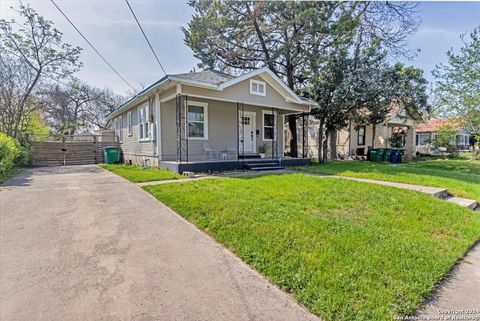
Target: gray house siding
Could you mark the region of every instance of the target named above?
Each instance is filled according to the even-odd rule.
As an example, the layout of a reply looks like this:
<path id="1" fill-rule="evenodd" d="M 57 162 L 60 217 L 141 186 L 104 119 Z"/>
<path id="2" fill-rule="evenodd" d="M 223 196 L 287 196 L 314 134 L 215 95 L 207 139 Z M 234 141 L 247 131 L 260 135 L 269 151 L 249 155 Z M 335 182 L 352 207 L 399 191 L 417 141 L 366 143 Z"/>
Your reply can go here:
<path id="1" fill-rule="evenodd" d="M 148 106 L 148 100 L 146 100 L 118 116 L 113 119 L 114 129 L 116 128 L 115 123 L 121 119 L 122 126 L 121 131 L 121 135 L 116 135 L 121 137 L 120 144 L 123 154 L 123 159 L 125 163 L 142 164 L 150 163 L 150 166 L 158 166 L 157 145 L 155 134 L 151 132 L 152 138 L 148 140 L 140 141 L 139 124 L 139 108 L 147 104 Z M 131 134 L 128 133 L 127 118 L 127 114 L 131 111 L 132 119 L 132 129 Z M 148 112 L 153 114 L 153 119 L 155 122 L 156 116 L 156 108 L 152 108 L 150 107 Z M 150 122 L 150 131 L 155 128 Z"/>

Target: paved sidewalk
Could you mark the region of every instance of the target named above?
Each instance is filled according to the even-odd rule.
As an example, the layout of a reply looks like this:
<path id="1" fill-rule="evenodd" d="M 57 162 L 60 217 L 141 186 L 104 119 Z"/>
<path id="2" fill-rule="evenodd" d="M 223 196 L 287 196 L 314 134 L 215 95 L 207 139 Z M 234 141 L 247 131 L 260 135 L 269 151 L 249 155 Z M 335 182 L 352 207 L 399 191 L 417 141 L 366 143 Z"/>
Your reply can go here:
<path id="1" fill-rule="evenodd" d="M 422 309 L 418 311 L 418 314 L 429 316 L 443 315 L 440 310 L 450 310 L 477 309 L 479 312 L 472 315 L 476 316 L 480 320 L 480 243 L 477 243 L 460 263 L 453 270 L 451 274 L 441 286 L 437 290 L 432 297 Z M 473 316 L 465 313 L 457 316 L 470 317 Z"/>
<path id="2" fill-rule="evenodd" d="M 319 320 L 295 302 L 291 297 L 274 286 L 231 253 L 145 192 L 140 187 L 96 166 L 68 166 L 52 168 L 37 168 L 27 170 L 0 188 L 0 319 L 11 321 L 83 321 L 87 320 L 118 321 L 154 321 L 263 320 L 270 321 Z"/>

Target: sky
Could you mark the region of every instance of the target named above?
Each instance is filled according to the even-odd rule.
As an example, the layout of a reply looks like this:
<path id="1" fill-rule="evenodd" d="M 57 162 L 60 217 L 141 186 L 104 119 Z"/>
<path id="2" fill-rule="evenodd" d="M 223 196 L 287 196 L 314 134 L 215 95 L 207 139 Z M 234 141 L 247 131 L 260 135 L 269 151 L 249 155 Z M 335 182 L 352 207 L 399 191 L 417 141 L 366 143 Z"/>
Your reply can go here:
<path id="1" fill-rule="evenodd" d="M 80 30 L 100 52 L 120 73 L 130 83 L 137 88 L 145 87 L 163 77 L 163 73 L 150 50 L 124 0 L 56 0 L 57 4 Z M 431 72 L 438 63 L 446 62 L 446 50 L 461 47 L 460 34 L 472 31 L 476 26 L 480 26 L 480 1 L 478 2 L 421 2 L 418 8 L 422 23 L 419 29 L 410 39 L 408 44 L 411 49 L 421 49 L 413 60 L 403 60 L 404 63 L 424 69 L 427 80 L 434 81 Z M 187 1 L 177 0 L 131 0 L 129 1 L 167 73 L 172 74 L 190 72 L 198 63 L 189 47 L 184 44 L 181 27 L 186 27 L 193 13 L 192 8 L 187 5 Z M 28 4 L 46 18 L 53 21 L 57 29 L 64 33 L 64 41 L 84 48 L 81 57 L 84 67 L 77 73 L 77 77 L 97 87 L 109 87 L 119 94 L 126 94 L 129 88 L 96 54 L 85 42 L 49 0 L 23 0 L 23 4 Z M 19 1 L 0 0 L 0 17 L 6 19 L 18 18 L 18 14 L 9 7 L 18 7 Z"/>

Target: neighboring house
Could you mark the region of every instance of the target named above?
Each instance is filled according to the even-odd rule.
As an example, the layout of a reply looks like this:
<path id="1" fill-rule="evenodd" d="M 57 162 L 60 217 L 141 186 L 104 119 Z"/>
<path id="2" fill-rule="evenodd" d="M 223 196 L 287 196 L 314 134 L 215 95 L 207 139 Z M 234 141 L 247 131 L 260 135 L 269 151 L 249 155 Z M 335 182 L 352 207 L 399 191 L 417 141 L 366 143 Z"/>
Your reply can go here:
<path id="1" fill-rule="evenodd" d="M 315 102 L 300 98 L 291 90 L 268 68 L 262 68 L 237 77 L 215 71 L 204 71 L 166 76 L 141 92 L 107 116 L 112 127 L 116 131 L 125 163 L 147 164 L 180 172 L 188 170 L 197 171 L 219 170 L 243 168 L 245 159 L 256 160 L 259 146 L 269 146 L 265 157 L 276 160 L 284 155 L 284 117 L 289 114 L 308 113 Z M 306 163 L 307 159 L 286 159 L 282 165 Z"/>
<path id="2" fill-rule="evenodd" d="M 411 158 L 415 156 L 415 129 L 417 125 L 423 121 L 422 116 L 417 113 L 410 113 L 404 108 L 393 102 L 392 106 L 384 121 L 375 125 L 360 125 L 352 122 L 344 129 L 337 131 L 336 140 L 337 153 L 344 157 L 357 158 L 365 159 L 369 148 L 392 147 L 393 143 L 391 138 L 399 137 L 398 142 L 404 150 L 404 157 Z M 311 157 L 318 157 L 318 146 L 319 122 L 311 117 L 308 126 L 308 135 L 305 143 L 308 147 L 308 155 Z M 302 128 L 298 128 L 298 136 L 303 137 L 302 132 Z M 329 143 L 329 152 L 331 151 L 330 142 Z"/>
<path id="3" fill-rule="evenodd" d="M 458 150 L 469 150 L 470 146 L 470 136 L 471 132 L 462 127 L 460 120 L 450 119 L 437 119 L 433 118 L 423 123 L 418 125 L 416 130 L 417 134 L 416 137 L 416 141 L 417 151 L 424 153 L 428 153 L 431 148 L 431 143 L 435 140 L 437 131 L 444 126 L 449 125 L 453 127 L 457 132 L 457 136 L 452 138 L 451 145 L 455 146 L 456 144 Z M 446 145 L 441 147 L 447 147 Z"/>
<path id="4" fill-rule="evenodd" d="M 397 103 L 392 103 L 391 108 L 384 121 L 375 125 L 360 125 L 353 123 L 349 125 L 348 129 L 341 131 L 337 134 L 338 147 L 338 151 L 350 156 L 366 156 L 368 148 L 396 147 L 404 149 L 404 157 L 408 159 L 415 157 L 416 151 L 415 145 L 416 127 L 423 122 L 423 116 L 417 112 L 411 112 Z M 343 151 L 341 150 L 340 146 L 344 146 Z"/>

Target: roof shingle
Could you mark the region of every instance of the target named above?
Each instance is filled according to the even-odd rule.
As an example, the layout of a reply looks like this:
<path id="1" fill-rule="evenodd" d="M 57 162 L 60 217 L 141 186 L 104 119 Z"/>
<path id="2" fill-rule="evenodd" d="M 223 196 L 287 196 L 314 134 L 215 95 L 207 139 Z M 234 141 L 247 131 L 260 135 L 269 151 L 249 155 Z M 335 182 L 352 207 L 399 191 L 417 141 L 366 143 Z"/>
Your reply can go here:
<path id="1" fill-rule="evenodd" d="M 453 126 L 456 129 L 460 129 L 461 126 L 459 121 L 454 119 L 439 119 L 431 118 L 433 119 L 429 119 L 426 123 L 422 123 L 417 126 L 416 131 L 417 133 L 428 132 L 435 132 L 439 130 L 442 126 L 449 125 Z"/>
<path id="2" fill-rule="evenodd" d="M 205 71 L 178 74 L 168 75 L 170 76 L 179 78 L 184 79 L 191 80 L 213 84 L 218 85 L 228 81 L 236 77 L 222 72 L 210 70 Z"/>

